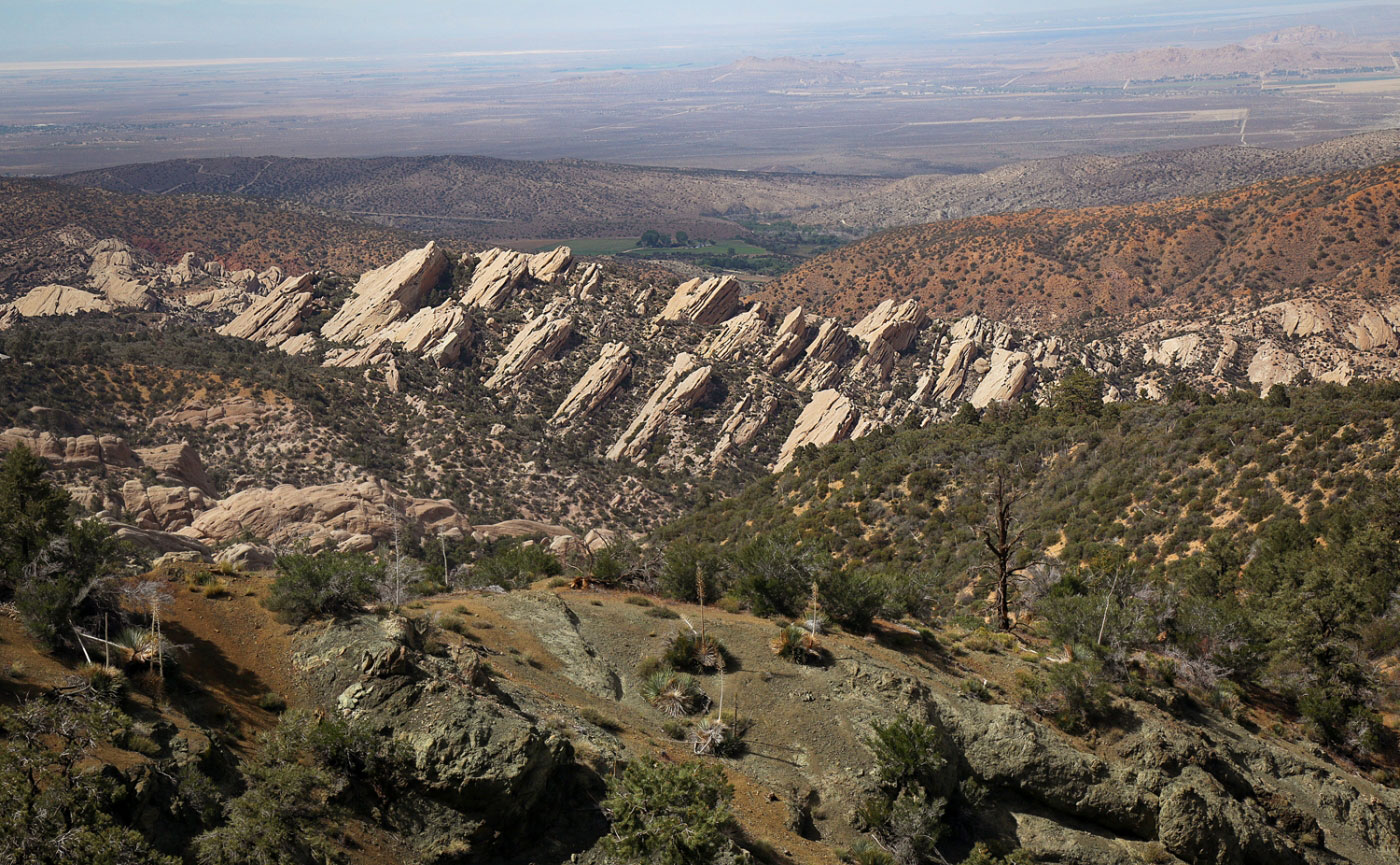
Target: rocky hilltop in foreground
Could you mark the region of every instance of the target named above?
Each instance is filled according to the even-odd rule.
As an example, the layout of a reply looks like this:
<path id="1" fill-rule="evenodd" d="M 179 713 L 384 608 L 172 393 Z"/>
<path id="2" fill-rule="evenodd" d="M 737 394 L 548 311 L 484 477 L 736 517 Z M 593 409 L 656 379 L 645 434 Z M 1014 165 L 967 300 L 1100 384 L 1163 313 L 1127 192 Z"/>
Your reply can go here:
<path id="1" fill-rule="evenodd" d="M 1175 314 L 1110 328 L 1028 330 L 979 314 L 941 319 L 920 299 L 884 299 L 852 324 L 807 310 L 744 297 L 742 284 L 725 275 L 684 281 L 576 259 L 564 248 L 532 255 L 501 249 L 459 255 L 433 242 L 352 279 L 331 271 L 232 270 L 189 254 L 166 266 L 122 242 L 68 228 L 33 240 L 64 263 L 62 283 L 13 281 L 0 321 L 20 335 L 36 324 L 60 342 L 67 327 L 113 325 L 158 355 L 162 334 L 179 333 L 183 385 L 164 402 L 128 398 L 103 418 L 79 412 L 66 433 L 44 419 L 54 402 L 82 403 L 69 388 L 110 388 L 112 358 L 97 355 L 26 357 L 22 348 L 6 363 L 12 398 L 6 443 L 25 442 L 76 473 L 90 506 L 147 532 L 157 546 L 212 545 L 246 534 L 364 549 L 384 540 L 398 511 L 432 534 L 466 535 L 479 526 L 520 518 L 581 541 L 592 530 L 638 530 L 656 522 L 691 497 L 733 491 L 744 478 L 784 467 L 800 449 L 858 437 L 881 427 L 926 425 L 958 411 L 1021 398 L 1043 402 L 1066 373 L 1081 366 L 1103 380 L 1107 400 L 1163 399 L 1177 383 L 1215 393 L 1301 382 L 1400 378 L 1400 296 L 1309 290 L 1215 313 Z M 179 447 L 218 483 L 152 483 L 134 446 Z M 119 373 L 147 390 L 163 361 L 140 353 Z M 240 355 L 227 368 L 189 358 L 202 345 Z M 330 386 L 349 403 L 327 403 Z M 42 376 L 19 365 L 43 361 Z"/>

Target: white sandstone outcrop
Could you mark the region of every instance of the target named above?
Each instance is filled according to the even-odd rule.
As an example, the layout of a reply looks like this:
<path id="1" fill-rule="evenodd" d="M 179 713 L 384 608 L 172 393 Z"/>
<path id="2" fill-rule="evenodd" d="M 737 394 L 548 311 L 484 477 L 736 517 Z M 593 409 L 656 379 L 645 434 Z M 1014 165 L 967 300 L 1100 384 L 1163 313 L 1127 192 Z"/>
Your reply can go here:
<path id="1" fill-rule="evenodd" d="M 1294 299 L 1278 304 L 1265 311 L 1275 311 L 1279 318 L 1279 325 L 1287 337 L 1303 337 L 1330 332 L 1333 328 L 1333 321 L 1330 313 L 1322 304 L 1315 301 Z"/>
<path id="2" fill-rule="evenodd" d="M 829 387 L 839 379 L 842 371 L 842 365 L 856 354 L 859 345 L 839 323 L 831 319 L 823 319 L 815 335 L 807 347 L 800 361 L 786 374 L 785 379 L 799 389 L 816 391 Z"/>
<path id="3" fill-rule="evenodd" d="M 982 409 L 994 402 L 999 402 L 1012 399 L 1019 395 L 1025 387 L 1030 377 L 1032 362 L 1030 355 L 1025 352 L 1014 352 L 1006 349 L 998 348 L 993 351 L 989 369 L 968 400 L 975 408 Z"/>
<path id="4" fill-rule="evenodd" d="M 527 266 L 528 272 L 531 278 L 543 283 L 551 284 L 565 277 L 573 263 L 573 255 L 571 249 L 565 245 L 555 249 L 535 254 L 528 257 Z"/>
<path id="5" fill-rule="evenodd" d="M 529 276 L 530 256 L 516 251 L 494 248 L 481 254 L 477 261 L 468 287 L 462 298 L 463 304 L 491 311 L 500 308 L 512 295 L 517 287 Z"/>
<path id="6" fill-rule="evenodd" d="M 411 317 L 381 332 L 381 336 L 402 346 L 405 351 L 422 356 L 441 367 L 454 363 L 459 359 L 462 347 L 466 343 L 470 330 L 471 320 L 465 308 L 452 299 L 438 306 L 422 308 Z"/>
<path id="7" fill-rule="evenodd" d="M 907 349 L 926 319 L 925 312 L 917 300 L 911 299 L 899 304 L 892 299 L 885 299 L 850 330 L 851 335 L 870 346 L 880 339 L 884 339 L 894 352 L 902 352 Z"/>
<path id="8" fill-rule="evenodd" d="M 798 449 L 808 444 L 823 446 L 847 438 L 857 425 L 861 415 L 850 399 L 833 389 L 817 391 L 799 416 L 781 449 L 773 471 L 780 471 L 792 461 Z"/>
<path id="9" fill-rule="evenodd" d="M 689 353 L 681 353 L 676 358 L 639 413 L 607 453 L 608 460 L 638 459 L 645 454 L 656 434 L 671 418 L 693 407 L 708 390 L 713 374 L 713 366 L 701 366 L 698 357 Z"/>
<path id="10" fill-rule="evenodd" d="M 569 316 L 559 315 L 556 308 L 550 307 L 523 325 L 498 361 L 492 376 L 486 380 L 485 385 L 488 389 L 498 389 L 510 378 L 554 358 L 573 332 L 573 319 Z"/>
<path id="11" fill-rule="evenodd" d="M 311 274 L 307 273 L 292 279 L 288 279 L 267 295 L 259 298 L 241 314 L 217 330 L 222 335 L 260 342 L 270 347 L 277 347 L 300 330 L 302 317 L 313 296 L 309 289 Z"/>
<path id="12" fill-rule="evenodd" d="M 1347 328 L 1346 339 L 1357 349 L 1363 351 L 1377 351 L 1393 349 L 1400 345 L 1394 330 L 1381 312 L 1368 306 L 1359 319 Z"/>
<path id="13" fill-rule="evenodd" d="M 737 403 L 720 429 L 720 433 L 710 458 L 711 465 L 716 465 L 728 454 L 735 449 L 747 446 L 770 422 L 780 406 L 779 400 L 771 394 L 764 394 L 760 400 L 752 388 L 757 384 L 751 379 L 748 383 L 750 389 Z"/>
<path id="14" fill-rule="evenodd" d="M 112 306 L 105 298 L 80 289 L 54 284 L 50 284 L 34 288 L 9 306 L 18 314 L 25 318 L 34 317 L 68 315 L 96 311 L 101 312 L 110 311 Z"/>
<path id="15" fill-rule="evenodd" d="M 612 342 L 604 345 L 598 359 L 586 370 L 561 403 L 551 419 L 553 423 L 564 425 L 587 416 L 599 408 L 631 373 L 633 366 L 632 350 L 621 342 Z"/>
<path id="16" fill-rule="evenodd" d="M 741 303 L 742 290 L 739 282 L 730 275 L 706 279 L 696 278 L 681 284 L 657 318 L 664 321 L 688 321 L 703 325 L 715 325 L 727 320 L 737 312 Z"/>
<path id="17" fill-rule="evenodd" d="M 978 350 L 976 342 L 969 338 L 964 338 L 953 343 L 944 362 L 939 376 L 932 388 L 932 396 L 935 401 L 943 403 L 951 403 L 961 392 L 965 383 L 968 369 Z"/>
<path id="18" fill-rule="evenodd" d="M 447 257 L 436 243 L 430 242 L 426 246 L 410 252 L 392 264 L 367 272 L 361 276 L 354 289 L 354 295 L 321 329 L 321 335 L 329 341 L 362 344 L 374 340 L 381 329 L 417 311 L 424 298 L 441 276 L 448 265 Z"/>
<path id="19" fill-rule="evenodd" d="M 810 329 L 803 308 L 799 305 L 788 313 L 778 327 L 772 346 L 764 358 L 764 364 L 770 374 L 778 375 L 785 371 L 797 358 L 807 346 Z"/>
<path id="20" fill-rule="evenodd" d="M 1144 346 L 1144 362 L 1170 368 L 1175 367 L 1184 368 L 1194 366 L 1200 358 L 1204 342 L 1203 337 L 1197 333 L 1189 333 Z"/>
<path id="21" fill-rule="evenodd" d="M 154 309 L 157 305 L 156 298 L 151 294 L 135 272 L 136 264 L 132 246 L 123 241 L 111 238 L 100 241 L 88 250 L 92 258 L 88 273 L 92 286 L 103 294 L 113 306 L 138 309 Z"/>
<path id="22" fill-rule="evenodd" d="M 701 343 L 700 352 L 705 357 L 720 360 L 728 360 L 737 357 L 749 346 L 757 342 L 763 337 L 769 317 L 765 304 L 761 302 L 754 304 L 747 310 L 725 321 Z"/>
<path id="23" fill-rule="evenodd" d="M 1270 340 L 1265 340 L 1257 349 L 1247 368 L 1248 379 L 1260 388 L 1261 395 L 1265 395 L 1274 384 L 1290 384 L 1304 369 L 1303 363 L 1297 356 L 1285 350 Z"/>

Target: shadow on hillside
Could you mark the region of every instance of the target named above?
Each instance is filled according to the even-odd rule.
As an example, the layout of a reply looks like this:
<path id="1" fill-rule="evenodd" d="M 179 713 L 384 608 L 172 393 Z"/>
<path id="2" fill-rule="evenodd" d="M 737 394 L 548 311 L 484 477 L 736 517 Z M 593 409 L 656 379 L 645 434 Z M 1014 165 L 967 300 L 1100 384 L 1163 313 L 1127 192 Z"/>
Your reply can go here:
<path id="1" fill-rule="evenodd" d="M 179 676 L 168 694 L 192 720 L 202 726 L 216 727 L 233 722 L 240 725 L 260 726 L 266 721 L 265 712 L 257 707 L 258 699 L 269 692 L 269 687 L 254 671 L 241 667 L 228 658 L 219 646 L 194 634 L 178 623 L 168 622 L 165 628 L 165 636 L 178 647 Z"/>

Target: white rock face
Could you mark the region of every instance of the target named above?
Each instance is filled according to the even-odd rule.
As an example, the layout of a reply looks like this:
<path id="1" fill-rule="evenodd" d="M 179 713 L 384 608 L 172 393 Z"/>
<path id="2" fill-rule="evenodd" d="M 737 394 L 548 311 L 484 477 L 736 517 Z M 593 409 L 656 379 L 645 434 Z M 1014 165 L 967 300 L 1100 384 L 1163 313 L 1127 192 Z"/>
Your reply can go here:
<path id="1" fill-rule="evenodd" d="M 1239 344 L 1233 337 L 1225 336 L 1220 351 L 1212 367 L 1212 376 L 1219 377 L 1232 366 L 1239 351 Z"/>
<path id="2" fill-rule="evenodd" d="M 681 284 L 658 317 L 661 321 L 689 321 L 703 325 L 716 325 L 730 318 L 738 311 L 741 301 L 742 290 L 739 282 L 730 275 L 705 279 L 696 278 Z"/>
<path id="3" fill-rule="evenodd" d="M 312 351 L 317 346 L 317 340 L 315 335 L 311 333 L 301 333 L 286 340 L 278 346 L 279 350 L 291 356 L 298 356 Z"/>
<path id="4" fill-rule="evenodd" d="M 843 364 L 856 354 L 858 344 L 837 321 L 824 318 L 800 360 L 784 378 L 798 388 L 816 391 L 829 387 L 840 377 Z"/>
<path id="5" fill-rule="evenodd" d="M 1287 337 L 1303 337 L 1330 332 L 1333 328 L 1333 321 L 1330 313 L 1321 303 L 1308 300 L 1289 300 L 1271 307 L 1279 315 L 1279 325 Z"/>
<path id="6" fill-rule="evenodd" d="M 886 299 L 851 329 L 851 335 L 870 346 L 880 339 L 884 339 L 894 352 L 902 352 L 907 349 L 926 319 L 924 310 L 917 300 L 911 299 L 899 304 L 892 299 Z"/>
<path id="7" fill-rule="evenodd" d="M 112 306 L 107 300 L 93 293 L 61 285 L 51 284 L 34 288 L 8 307 L 24 318 L 34 317 L 68 315 L 93 311 L 103 312 L 111 310 Z"/>
<path id="8" fill-rule="evenodd" d="M 556 309 L 548 308 L 523 325 L 499 360 L 493 374 L 484 384 L 489 389 L 499 389 L 511 378 L 555 357 L 572 333 L 573 317 L 558 314 Z"/>
<path id="9" fill-rule="evenodd" d="M 409 253 L 390 265 L 367 272 L 361 276 L 354 289 L 354 295 L 321 329 L 321 335 L 329 341 L 363 344 L 374 339 L 381 329 L 417 311 L 424 298 L 441 276 L 448 263 L 447 257 L 433 241 L 422 248 Z"/>
<path id="10" fill-rule="evenodd" d="M 94 288 L 101 292 L 114 307 L 142 309 L 154 309 L 157 305 L 156 299 L 147 289 L 135 272 L 136 265 L 132 247 L 123 241 L 115 239 L 103 239 L 88 250 L 93 259 L 88 274 Z"/>
<path id="11" fill-rule="evenodd" d="M 1144 346 L 1144 362 L 1166 367 L 1193 367 L 1198 361 L 1202 352 L 1204 340 L 1199 333 L 1189 333 Z"/>
<path id="12" fill-rule="evenodd" d="M 713 375 L 713 366 L 701 366 L 698 357 L 689 353 L 680 353 L 635 419 L 609 450 L 607 456 L 609 460 L 638 459 L 646 453 L 657 432 L 674 417 L 694 406 L 708 389 Z"/>
<path id="13" fill-rule="evenodd" d="M 172 285 L 177 287 L 182 286 L 194 281 L 203 271 L 202 267 L 195 262 L 195 253 L 187 251 L 176 265 L 166 268 L 166 279 Z"/>
<path id="14" fill-rule="evenodd" d="M 474 306 L 489 311 L 499 309 L 512 295 L 517 287 L 529 276 L 530 256 L 516 251 L 494 248 L 483 253 L 478 259 L 468 288 L 461 301 L 468 306 Z"/>
<path id="15" fill-rule="evenodd" d="M 1347 328 L 1346 339 L 1360 351 L 1375 351 L 1393 349 L 1400 345 L 1395 331 L 1380 311 L 1369 307 L 1358 320 Z"/>
<path id="16" fill-rule="evenodd" d="M 386 336 L 381 334 L 372 338 L 365 345 L 358 347 L 337 348 L 328 350 L 322 363 L 323 367 L 352 368 L 382 364 L 392 360 L 392 341 Z"/>
<path id="17" fill-rule="evenodd" d="M 988 320 L 975 313 L 967 316 L 955 323 L 948 333 L 951 341 L 971 340 L 983 349 L 992 348 L 1005 348 L 1010 344 L 1012 333 L 1010 327 L 1004 322 Z"/>
<path id="18" fill-rule="evenodd" d="M 454 529 L 464 534 L 472 531 L 469 523 L 446 501 L 412 498 L 396 494 L 383 482 L 345 482 L 334 484 L 300 488 L 288 485 L 244 490 L 221 501 L 199 515 L 183 534 L 210 541 L 220 541 L 234 538 L 245 532 L 278 543 L 309 539 L 313 546 L 339 545 L 358 534 L 383 541 L 391 536 L 396 511 L 402 511 L 415 523 L 434 534 Z"/>
<path id="19" fill-rule="evenodd" d="M 441 367 L 454 363 L 459 359 L 462 346 L 466 343 L 470 330 L 471 321 L 465 309 L 453 299 L 438 306 L 422 308 L 407 320 L 388 328 L 380 334 L 393 342 L 401 345 L 405 351 L 425 357 Z"/>
<path id="20" fill-rule="evenodd" d="M 1303 371 L 1304 365 L 1297 356 L 1285 350 L 1270 340 L 1265 340 L 1259 347 L 1248 365 L 1247 373 L 1249 381 L 1259 386 L 1261 395 L 1265 395 L 1274 384 L 1289 384 Z"/>
<path id="21" fill-rule="evenodd" d="M 566 277 L 573 263 L 573 255 L 571 249 L 565 245 L 552 250 L 528 256 L 528 270 L 530 277 L 542 283 L 551 284 Z"/>
<path id="22" fill-rule="evenodd" d="M 277 347 L 300 330 L 303 313 L 314 295 L 308 290 L 312 275 L 308 273 L 284 282 L 267 295 L 259 298 L 246 310 L 231 321 L 219 328 L 218 332 L 223 335 L 260 342 L 270 347 Z"/>
<path id="23" fill-rule="evenodd" d="M 550 420 L 555 424 L 566 425 L 587 416 L 600 407 L 610 398 L 620 384 L 628 378 L 633 368 L 633 356 L 630 348 L 621 342 L 612 342 L 604 345 L 598 358 L 584 373 L 569 392 Z"/>
<path id="24" fill-rule="evenodd" d="M 728 360 L 737 357 L 747 348 L 756 343 L 763 337 L 768 319 L 767 307 L 761 302 L 755 304 L 745 311 L 723 322 L 717 330 L 709 335 L 700 346 L 700 353 L 705 357 L 720 360 Z"/>
<path id="25" fill-rule="evenodd" d="M 968 367 L 977 354 L 977 344 L 971 339 L 965 338 L 953 343 L 945 360 L 938 378 L 933 387 L 931 395 L 937 401 L 943 403 L 951 403 L 961 392 L 965 383 Z"/>
<path id="26" fill-rule="evenodd" d="M 803 309 L 799 306 L 788 313 L 779 326 L 772 346 L 763 359 L 769 374 L 778 375 L 785 371 L 807 347 L 810 330 Z"/>
<path id="27" fill-rule="evenodd" d="M 269 267 L 257 275 L 257 281 L 263 291 L 269 291 L 281 285 L 285 280 L 285 275 L 283 271 L 280 267 L 274 265 Z"/>
<path id="28" fill-rule="evenodd" d="M 733 450 L 747 446 L 769 423 L 779 408 L 779 400 L 771 394 L 759 398 L 751 388 L 738 402 L 720 429 L 720 435 L 711 454 L 710 461 L 712 465 L 717 464 Z M 756 384 L 751 381 L 749 386 Z"/>
<path id="29" fill-rule="evenodd" d="M 570 288 L 570 296 L 579 299 L 585 300 L 598 298 L 602 287 L 602 267 L 595 263 L 590 263 L 578 270 Z"/>
<path id="30" fill-rule="evenodd" d="M 843 440 L 849 436 L 860 419 L 860 413 L 848 398 L 831 388 L 815 394 L 799 416 L 782 447 L 773 471 L 781 471 L 791 462 L 798 449 L 808 444 L 820 446 Z"/>
<path id="31" fill-rule="evenodd" d="M 990 368 L 969 399 L 975 408 L 982 409 L 994 402 L 1010 400 L 1019 395 L 1025 387 L 1030 375 L 1032 363 L 1030 355 L 1025 352 L 1015 352 L 999 348 L 994 350 L 990 362 Z"/>

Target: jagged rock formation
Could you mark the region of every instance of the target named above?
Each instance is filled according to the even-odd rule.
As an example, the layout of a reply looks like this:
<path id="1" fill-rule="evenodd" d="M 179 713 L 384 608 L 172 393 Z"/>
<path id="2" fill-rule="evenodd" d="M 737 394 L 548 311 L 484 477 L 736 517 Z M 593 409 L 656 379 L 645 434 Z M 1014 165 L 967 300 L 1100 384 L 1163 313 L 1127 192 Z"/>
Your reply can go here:
<path id="1" fill-rule="evenodd" d="M 551 422 L 563 426 L 585 417 L 595 411 L 609 399 L 620 384 L 630 376 L 633 366 L 633 355 L 631 349 L 622 343 L 612 342 L 604 345 L 598 358 L 575 384 L 552 416 Z"/>
<path id="2" fill-rule="evenodd" d="M 381 335 L 389 341 L 400 345 L 405 351 L 422 356 L 441 366 L 457 362 L 471 329 L 471 320 L 465 308 L 454 300 L 449 300 L 439 306 L 422 308 L 409 319 L 383 331 Z"/>
<path id="3" fill-rule="evenodd" d="M 1168 367 L 1186 367 L 1194 365 L 1199 361 L 1204 341 L 1200 334 L 1191 333 L 1165 340 L 1154 345 L 1150 344 L 1144 347 L 1144 359 L 1145 363 Z"/>
<path id="4" fill-rule="evenodd" d="M 678 355 L 639 413 L 606 454 L 613 462 L 624 458 L 636 460 L 643 456 L 662 427 L 693 406 L 704 396 L 713 376 L 713 366 L 700 366 L 698 358 L 688 352 Z"/>
<path id="5" fill-rule="evenodd" d="M 703 356 L 717 360 L 728 360 L 735 357 L 762 338 L 769 318 L 767 307 L 761 302 L 753 305 L 745 311 L 723 322 L 720 327 L 703 341 L 700 347 L 700 352 Z"/>
<path id="6" fill-rule="evenodd" d="M 529 276 L 531 257 L 515 251 L 494 248 L 485 252 L 477 259 L 471 280 L 462 300 L 464 304 L 490 311 L 496 310 L 505 304 L 517 287 Z"/>
<path id="7" fill-rule="evenodd" d="M 1292 337 L 1305 337 L 1328 332 L 1334 328 L 1330 313 L 1321 303 L 1304 300 L 1290 300 L 1276 305 L 1270 309 L 1277 310 L 1280 317 L 1279 322 L 1285 336 Z"/>
<path id="8" fill-rule="evenodd" d="M 236 318 L 219 328 L 218 332 L 226 336 L 258 341 L 270 347 L 279 346 L 300 330 L 303 315 L 313 296 L 309 289 L 312 274 L 308 273 L 287 280 L 276 287 L 273 291 L 257 300 Z"/>
<path id="9" fill-rule="evenodd" d="M 498 389 L 510 378 L 554 357 L 572 334 L 573 319 L 566 315 L 561 315 L 558 306 L 551 306 L 530 320 L 522 327 L 499 360 L 491 377 L 484 383 L 488 389 Z"/>
<path id="10" fill-rule="evenodd" d="M 855 355 L 858 349 L 855 339 L 835 320 L 823 318 L 815 334 L 797 363 L 785 376 L 785 380 L 794 385 L 797 389 L 816 391 L 833 385 L 841 373 L 841 365 Z"/>
<path id="11" fill-rule="evenodd" d="M 116 239 L 104 239 L 88 250 L 93 259 L 88 274 L 92 285 L 105 296 L 114 307 L 142 309 L 154 309 L 158 302 L 136 272 L 136 263 L 131 245 Z"/>
<path id="12" fill-rule="evenodd" d="M 739 281 L 729 276 L 707 278 L 698 278 L 687 281 L 680 285 L 657 318 L 663 321 L 687 321 L 703 325 L 716 325 L 728 319 L 737 312 L 741 302 L 742 290 Z"/>
<path id="13" fill-rule="evenodd" d="M 850 436 L 860 418 L 860 414 L 849 398 L 831 389 L 816 393 L 799 416 L 792 430 L 782 445 L 774 470 L 779 472 L 791 462 L 798 449 L 809 444 L 820 446 L 845 439 Z"/>
<path id="14" fill-rule="evenodd" d="M 851 335 L 870 346 L 883 339 L 894 352 L 901 352 L 906 350 L 925 321 L 926 315 L 920 303 L 912 298 L 898 305 L 892 298 L 881 303 L 850 330 Z"/>
<path id="15" fill-rule="evenodd" d="M 764 365 L 769 374 L 777 375 L 788 369 L 807 346 L 810 328 L 803 310 L 800 306 L 791 310 L 779 325 L 772 346 L 763 359 Z"/>
<path id="16" fill-rule="evenodd" d="M 755 391 L 751 389 L 736 403 L 733 410 L 721 427 L 719 437 L 709 459 L 711 466 L 717 466 L 731 451 L 748 446 L 770 422 L 780 407 L 779 399 L 770 394 L 763 394 L 761 400 Z M 752 387 L 758 387 L 757 383 L 751 380 L 748 384 Z"/>
<path id="17" fill-rule="evenodd" d="M 435 243 L 431 242 L 422 248 L 409 253 L 391 265 L 362 274 L 354 289 L 354 295 L 321 329 L 321 336 L 330 341 L 364 344 L 373 339 L 381 329 L 418 310 L 425 296 L 441 276 L 448 264 L 447 257 Z"/>
<path id="18" fill-rule="evenodd" d="M 1391 350 L 1400 346 L 1400 342 L 1392 325 L 1381 312 L 1373 308 L 1365 307 L 1362 311 L 1361 317 L 1347 328 L 1346 339 L 1360 351 L 1378 351 Z"/>

